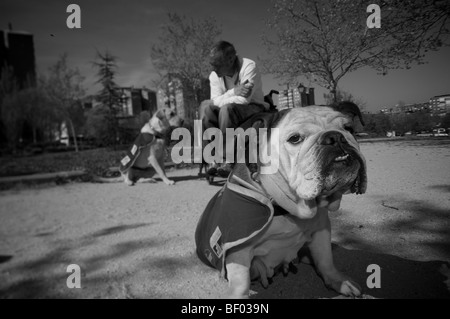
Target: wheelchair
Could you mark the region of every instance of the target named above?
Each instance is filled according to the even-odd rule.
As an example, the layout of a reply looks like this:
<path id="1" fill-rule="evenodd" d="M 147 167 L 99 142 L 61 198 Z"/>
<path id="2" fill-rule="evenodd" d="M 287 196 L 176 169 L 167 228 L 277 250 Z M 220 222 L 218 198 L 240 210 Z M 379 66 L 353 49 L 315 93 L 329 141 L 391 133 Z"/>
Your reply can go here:
<path id="1" fill-rule="evenodd" d="M 203 160 L 203 161 L 200 165 L 199 169 L 198 176 L 201 176 L 203 168 L 205 168 L 205 177 L 208 184 L 210 185 L 214 183 L 214 179 L 217 177 L 227 178 L 229 176 L 220 175 L 217 173 L 213 174 L 209 174 L 206 168 L 208 164 Z M 273 113 L 278 111 L 276 107 L 274 104 L 272 95 L 275 94 L 279 95 L 279 91 L 275 90 L 271 90 L 268 94 L 264 96 L 264 101 L 269 104 L 269 108 L 266 112 Z M 241 122 L 239 125 L 242 124 Z"/>

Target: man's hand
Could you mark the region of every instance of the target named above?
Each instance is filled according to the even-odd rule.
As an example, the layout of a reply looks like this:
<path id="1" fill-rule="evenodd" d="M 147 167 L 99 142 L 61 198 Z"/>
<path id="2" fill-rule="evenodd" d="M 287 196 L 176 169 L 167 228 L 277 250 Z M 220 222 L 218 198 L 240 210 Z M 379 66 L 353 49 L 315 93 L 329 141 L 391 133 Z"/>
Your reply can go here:
<path id="1" fill-rule="evenodd" d="M 240 96 L 246 98 L 250 96 L 254 85 L 247 80 L 245 82 L 239 85 L 234 88 L 234 92 L 236 96 Z"/>

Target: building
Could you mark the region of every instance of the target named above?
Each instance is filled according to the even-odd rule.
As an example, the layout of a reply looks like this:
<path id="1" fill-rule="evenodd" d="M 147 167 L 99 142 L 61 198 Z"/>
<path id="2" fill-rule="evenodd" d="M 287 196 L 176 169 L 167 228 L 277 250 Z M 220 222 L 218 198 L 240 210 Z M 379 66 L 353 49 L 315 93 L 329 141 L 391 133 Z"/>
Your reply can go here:
<path id="1" fill-rule="evenodd" d="M 145 88 L 123 87 L 119 87 L 116 89 L 119 96 L 119 101 L 120 107 L 116 115 L 119 121 L 119 126 L 124 129 L 128 129 L 131 131 L 141 128 L 142 124 L 140 116 L 141 112 L 147 111 L 151 116 L 155 113 L 157 109 L 156 92 Z"/>
<path id="2" fill-rule="evenodd" d="M 431 113 L 434 115 L 440 116 L 444 116 L 445 114 L 450 113 L 450 94 L 444 94 L 446 95 L 441 95 L 432 97 L 429 102 L 430 106 Z"/>
<path id="3" fill-rule="evenodd" d="M 301 85 L 299 87 L 291 89 L 289 87 L 285 90 L 280 92 L 278 96 L 278 105 L 277 107 L 279 111 L 286 108 L 301 107 L 315 104 L 314 88 L 307 88 Z"/>
<path id="4" fill-rule="evenodd" d="M 11 70 L 14 77 L 20 89 L 29 86 L 36 86 L 36 65 L 35 61 L 33 36 L 31 33 L 19 31 L 13 31 L 10 24 L 9 30 L 0 30 L 0 75 L 7 69 Z M 4 145 L 8 139 L 4 133 L 3 124 L 0 117 L 0 145 Z M 31 135 L 29 127 L 27 126 L 24 132 L 25 138 Z"/>
<path id="5" fill-rule="evenodd" d="M 387 114 L 395 114 L 416 113 L 430 113 L 430 106 L 428 102 L 423 102 L 425 103 L 420 103 L 408 104 L 402 105 L 398 104 L 393 107 L 389 108 L 384 108 L 380 110 L 380 113 Z"/>
<path id="6" fill-rule="evenodd" d="M 34 86 L 36 83 L 36 68 L 33 36 L 31 33 L 20 31 L 13 31 L 10 25 L 10 30 L 0 30 L 0 72 L 6 67 L 10 67 L 14 75 L 18 82 L 20 88 L 28 86 Z"/>
<path id="7" fill-rule="evenodd" d="M 158 109 L 165 107 L 168 107 L 176 111 L 177 115 L 183 119 L 188 124 L 192 124 L 192 121 L 199 118 L 199 106 L 202 101 L 210 98 L 209 80 L 205 78 L 200 81 L 200 88 L 195 92 L 188 87 L 184 87 L 181 81 L 174 75 L 167 75 L 163 77 L 158 86 L 157 97 L 157 103 Z"/>
<path id="8" fill-rule="evenodd" d="M 176 111 L 181 118 L 185 118 L 186 112 L 185 103 L 186 105 L 185 96 L 181 82 L 177 78 L 167 77 L 161 82 L 157 92 L 157 108 L 160 109 L 164 107 L 168 107 Z"/>
<path id="9" fill-rule="evenodd" d="M 142 111 L 147 111 L 152 115 L 157 109 L 157 101 L 156 92 L 145 88 L 123 87 L 119 87 L 116 89 L 120 97 L 120 107 L 119 111 L 117 115 L 122 118 L 138 116 Z"/>
<path id="10" fill-rule="evenodd" d="M 446 95 L 441 95 L 430 98 L 429 102 L 418 103 L 410 104 L 398 104 L 393 107 L 388 108 L 388 107 L 381 109 L 380 112 L 386 114 L 394 114 L 417 113 L 428 113 L 434 116 L 443 116 L 450 113 L 450 94 L 444 94 Z"/>

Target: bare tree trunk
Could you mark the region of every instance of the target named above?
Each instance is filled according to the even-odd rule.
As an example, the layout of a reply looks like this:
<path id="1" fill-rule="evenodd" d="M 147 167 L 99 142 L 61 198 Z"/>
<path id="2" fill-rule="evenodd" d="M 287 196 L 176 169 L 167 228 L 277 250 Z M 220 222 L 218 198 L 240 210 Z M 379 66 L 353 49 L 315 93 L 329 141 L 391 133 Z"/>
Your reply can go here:
<path id="1" fill-rule="evenodd" d="M 78 152 L 79 152 L 76 136 L 76 135 L 73 123 L 71 119 L 69 117 L 68 120 L 72 134 L 73 138 L 74 145 L 75 147 L 75 151 Z"/>
<path id="2" fill-rule="evenodd" d="M 195 104 L 196 106 L 194 112 L 193 118 L 194 120 L 198 120 L 200 115 L 200 102 L 201 104 L 200 97 L 200 90 L 202 89 L 196 89 L 194 90 Z"/>
<path id="3" fill-rule="evenodd" d="M 338 101 L 337 83 L 334 81 L 332 81 L 332 84 L 330 92 L 332 95 L 333 103 L 337 103 Z"/>
<path id="4" fill-rule="evenodd" d="M 36 127 L 33 126 L 32 128 L 33 138 L 33 143 L 36 144 L 37 142 L 37 131 Z"/>

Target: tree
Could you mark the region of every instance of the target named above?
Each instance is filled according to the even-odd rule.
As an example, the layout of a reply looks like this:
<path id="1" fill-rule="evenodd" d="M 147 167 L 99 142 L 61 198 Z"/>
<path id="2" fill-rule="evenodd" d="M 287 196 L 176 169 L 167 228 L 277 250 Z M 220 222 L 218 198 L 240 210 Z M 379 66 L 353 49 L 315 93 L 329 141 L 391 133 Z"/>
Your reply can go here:
<path id="1" fill-rule="evenodd" d="M 103 141 L 98 143 L 106 145 L 114 145 L 119 138 L 119 125 L 117 117 L 120 106 L 120 96 L 117 89 L 118 87 L 114 80 L 117 68 L 116 62 L 117 58 L 107 51 L 104 53 L 97 51 L 96 56 L 96 61 L 93 62 L 94 67 L 98 69 L 97 75 L 98 79 L 96 83 L 101 83 L 102 88 L 95 96 L 96 100 L 103 106 L 102 111 L 94 112 L 96 114 L 90 114 L 96 119 L 95 122 L 97 126 L 96 135 L 97 140 L 100 139 L 104 139 Z M 105 128 L 107 127 L 109 136 L 103 133 Z M 99 124 L 100 120 L 106 121 L 103 125 Z M 109 110 L 107 113 L 106 108 Z"/>
<path id="2" fill-rule="evenodd" d="M 366 124 L 364 128 L 364 131 L 380 136 L 385 136 L 387 132 L 392 130 L 392 125 L 389 116 L 385 114 L 365 114 L 365 120 Z"/>
<path id="3" fill-rule="evenodd" d="M 205 95 L 209 94 L 209 87 L 207 79 L 210 71 L 210 67 L 208 63 L 208 56 L 211 48 L 221 34 L 221 30 L 214 18 L 207 18 L 202 20 L 196 19 L 189 19 L 174 13 L 168 13 L 168 23 L 162 27 L 158 43 L 153 43 L 151 50 L 151 58 L 154 66 L 161 76 L 165 76 L 176 78 L 181 81 L 184 93 L 192 93 L 198 107 L 201 100 L 209 98 Z M 191 116 L 196 110 L 190 110 Z"/>
<path id="4" fill-rule="evenodd" d="M 85 127 L 87 136 L 94 138 L 98 146 L 111 146 L 116 144 L 116 134 L 112 134 L 111 132 L 117 132 L 117 125 L 115 125 L 115 113 L 108 107 L 104 105 L 99 106 L 91 109 L 87 112 L 87 118 Z"/>
<path id="5" fill-rule="evenodd" d="M 337 1 L 321 0 L 277 0 L 274 5 L 268 25 L 269 30 L 263 35 L 263 43 L 268 51 L 268 56 L 263 59 L 266 71 L 274 74 L 278 77 L 290 80 L 303 76 L 329 90 L 336 101 L 339 81 L 347 74 L 366 66 L 376 69 L 382 74 L 386 74 L 389 69 L 408 68 L 414 63 L 424 63 L 425 53 L 431 50 L 437 50 L 444 45 L 448 45 L 449 28 L 450 2 L 446 0 L 399 0 L 381 1 L 381 28 L 368 29 L 367 22 L 369 15 L 366 11 L 372 0 L 341 0 Z"/>
<path id="6" fill-rule="evenodd" d="M 4 100 L 8 95 L 13 93 L 17 91 L 19 86 L 17 80 L 14 76 L 13 71 L 11 67 L 6 66 L 3 68 L 1 68 L 0 79 L 0 140 L 0 145 L 6 144 L 8 141 L 8 119 L 7 121 L 8 114 L 4 113 L 9 111 L 4 104 Z"/>
<path id="7" fill-rule="evenodd" d="M 115 113 L 117 113 L 117 108 L 120 104 L 120 98 L 119 94 L 117 90 L 118 85 L 114 81 L 117 67 L 116 60 L 118 59 L 107 51 L 104 53 L 97 51 L 96 54 L 96 61 L 92 62 L 93 66 L 98 69 L 97 74 L 98 80 L 95 82 L 101 84 L 102 88 L 96 96 L 96 100 L 102 104 L 102 105 L 106 106 Z"/>
<path id="8" fill-rule="evenodd" d="M 78 144 L 76 138 L 77 134 L 75 129 L 74 120 L 77 115 L 76 109 L 79 107 L 80 101 L 83 97 L 85 93 L 82 83 L 84 79 L 77 68 L 70 68 L 67 64 L 67 55 L 65 52 L 54 65 L 49 68 L 48 76 L 42 78 L 43 85 L 45 86 L 45 90 L 57 113 L 62 120 L 67 122 L 72 136 L 76 152 L 78 152 Z"/>
<path id="9" fill-rule="evenodd" d="M 4 126 L 8 140 L 9 145 L 13 150 L 17 147 L 17 143 L 23 136 L 24 127 L 31 129 L 33 143 L 37 143 L 40 140 L 45 140 L 45 138 L 50 136 L 54 126 L 53 124 L 59 120 L 52 103 L 39 83 L 36 87 L 28 87 L 18 91 L 14 91 L 6 95 L 3 99 L 1 111 L 1 117 L 4 121 Z"/>
<path id="10" fill-rule="evenodd" d="M 437 119 L 430 114 L 423 114 L 416 113 L 412 114 L 409 120 L 408 126 L 409 126 L 411 131 L 419 132 L 424 131 L 429 131 L 433 129 L 437 123 L 436 124 L 436 120 L 439 121 L 439 119 Z"/>
<path id="11" fill-rule="evenodd" d="M 44 83 L 42 79 L 33 86 L 26 86 L 19 90 L 20 86 L 10 69 L 4 69 L 0 81 L 0 111 L 3 133 L 11 149 L 15 151 L 18 141 L 29 136 L 23 136 L 24 130 L 30 130 L 32 134 L 32 142 L 35 143 L 50 137 L 54 127 L 54 123 L 59 120 L 56 110 L 51 101 L 46 93 Z"/>
<path id="12" fill-rule="evenodd" d="M 443 128 L 449 129 L 450 127 L 450 113 L 448 113 L 442 118 L 441 125 L 439 125 Z"/>
<path id="13" fill-rule="evenodd" d="M 0 115 L 3 123 L 3 128 L 6 138 L 8 146 L 14 151 L 21 136 L 23 129 L 24 123 L 24 119 L 21 107 L 22 106 L 17 96 L 19 91 L 15 91 L 7 95 L 3 96 L 1 103 Z"/>

